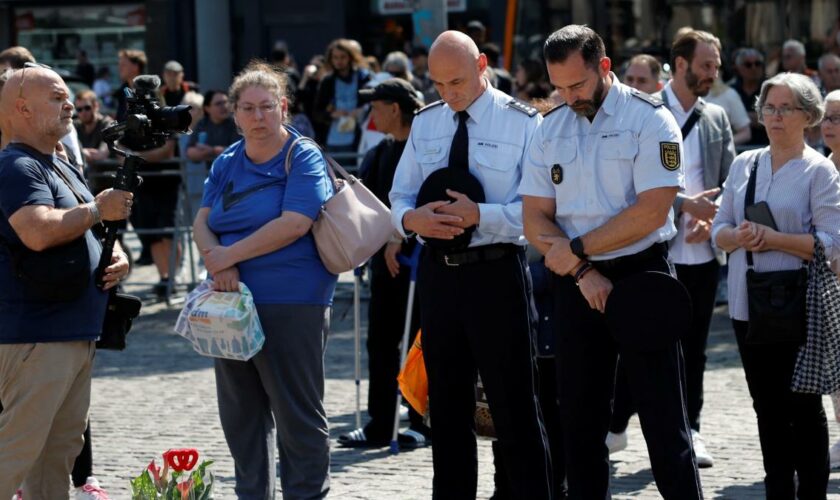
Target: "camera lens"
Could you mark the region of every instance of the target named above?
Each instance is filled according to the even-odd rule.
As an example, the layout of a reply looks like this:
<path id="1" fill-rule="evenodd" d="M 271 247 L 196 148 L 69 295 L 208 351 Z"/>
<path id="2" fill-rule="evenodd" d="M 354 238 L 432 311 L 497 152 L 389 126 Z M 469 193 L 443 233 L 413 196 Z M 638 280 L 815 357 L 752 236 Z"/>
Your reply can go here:
<path id="1" fill-rule="evenodd" d="M 189 127 L 192 119 L 189 111 L 191 107 L 187 105 L 170 106 L 157 108 L 152 116 L 153 126 L 156 130 L 178 132 L 186 131 Z"/>

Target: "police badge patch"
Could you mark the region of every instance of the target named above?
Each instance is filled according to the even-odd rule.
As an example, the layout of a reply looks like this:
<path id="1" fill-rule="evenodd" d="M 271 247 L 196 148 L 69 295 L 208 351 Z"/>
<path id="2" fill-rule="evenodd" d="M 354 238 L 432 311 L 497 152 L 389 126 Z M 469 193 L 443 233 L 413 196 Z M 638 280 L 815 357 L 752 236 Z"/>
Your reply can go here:
<path id="1" fill-rule="evenodd" d="M 678 143 L 670 142 L 660 142 L 660 154 L 662 165 L 666 170 L 673 171 L 678 169 L 681 165 L 679 145 Z"/>
<path id="2" fill-rule="evenodd" d="M 563 171 L 562 167 L 558 164 L 554 164 L 550 171 L 552 181 L 555 185 L 559 185 L 563 180 Z"/>

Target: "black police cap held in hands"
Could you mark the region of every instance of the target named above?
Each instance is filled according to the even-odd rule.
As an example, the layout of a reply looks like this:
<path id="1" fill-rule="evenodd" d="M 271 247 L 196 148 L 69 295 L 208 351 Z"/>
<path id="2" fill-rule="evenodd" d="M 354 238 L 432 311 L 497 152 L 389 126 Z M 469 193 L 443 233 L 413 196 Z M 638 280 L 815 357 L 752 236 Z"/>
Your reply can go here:
<path id="1" fill-rule="evenodd" d="M 421 186 L 416 199 L 416 206 L 420 207 L 432 202 L 453 199 L 446 194 L 447 189 L 462 193 L 475 203 L 482 203 L 486 200 L 484 190 L 479 180 L 469 172 L 468 155 L 468 136 L 466 122 L 470 115 L 465 111 L 459 111 L 458 115 L 459 123 L 450 148 L 449 165 L 430 174 Z M 460 250 L 468 247 L 476 227 L 474 225 L 464 229 L 463 233 L 450 240 L 431 238 L 424 238 L 426 244 L 433 248 L 441 250 Z"/>

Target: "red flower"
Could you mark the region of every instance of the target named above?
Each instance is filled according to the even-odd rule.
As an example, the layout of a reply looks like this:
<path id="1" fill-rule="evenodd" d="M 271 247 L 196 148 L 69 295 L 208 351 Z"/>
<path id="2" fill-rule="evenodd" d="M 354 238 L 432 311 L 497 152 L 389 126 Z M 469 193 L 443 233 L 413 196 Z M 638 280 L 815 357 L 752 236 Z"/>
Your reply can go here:
<path id="1" fill-rule="evenodd" d="M 171 449 L 164 453 L 163 456 L 169 466 L 176 471 L 189 471 L 197 464 L 198 458 L 198 453 L 196 449 L 192 448 L 188 448 L 184 449 Z"/>
<path id="2" fill-rule="evenodd" d="M 156 486 L 160 486 L 162 483 L 162 477 L 165 477 L 166 473 L 167 466 L 168 465 L 164 464 L 164 470 L 161 474 L 161 468 L 156 466 L 155 462 L 156 461 L 152 460 L 148 467 L 148 469 L 152 475 Z"/>
<path id="3" fill-rule="evenodd" d="M 186 500 L 188 499 L 193 486 L 193 481 L 191 478 L 190 480 L 183 482 L 177 484 L 176 486 L 181 493 L 182 500 Z"/>

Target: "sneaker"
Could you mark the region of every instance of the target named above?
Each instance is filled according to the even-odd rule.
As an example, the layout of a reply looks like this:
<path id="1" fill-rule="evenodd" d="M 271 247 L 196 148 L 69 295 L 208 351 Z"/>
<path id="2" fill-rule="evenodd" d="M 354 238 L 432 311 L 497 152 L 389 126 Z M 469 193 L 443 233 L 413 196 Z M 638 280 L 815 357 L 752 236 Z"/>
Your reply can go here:
<path id="1" fill-rule="evenodd" d="M 700 433 L 692 429 L 691 434 L 692 442 L 698 468 L 711 468 L 714 464 L 714 460 L 710 453 L 706 449 L 704 438 L 700 434 Z"/>
<path id="2" fill-rule="evenodd" d="M 830 467 L 832 470 L 836 470 L 840 469 L 840 440 L 830 447 L 829 451 L 830 457 Z"/>
<path id="3" fill-rule="evenodd" d="M 105 490 L 102 489 L 98 481 L 95 477 L 88 477 L 85 485 L 82 486 L 75 489 L 75 500 L 110 500 L 110 498 Z"/>
<path id="4" fill-rule="evenodd" d="M 619 433 L 608 432 L 605 442 L 610 454 L 619 452 L 627 448 L 628 442 L 627 435 L 626 431 Z"/>
<path id="5" fill-rule="evenodd" d="M 12 500 L 21 500 L 23 499 L 22 490 L 18 489 L 15 495 L 13 495 Z"/>

